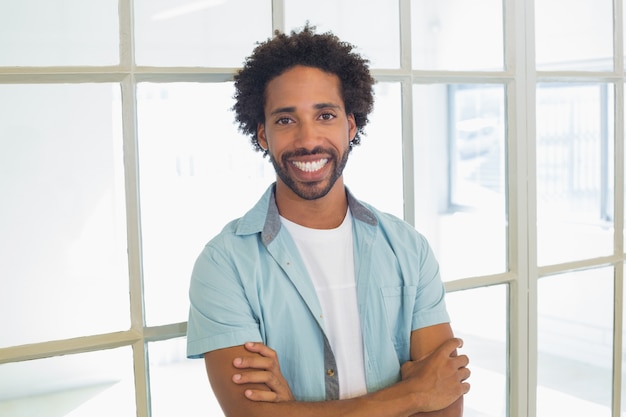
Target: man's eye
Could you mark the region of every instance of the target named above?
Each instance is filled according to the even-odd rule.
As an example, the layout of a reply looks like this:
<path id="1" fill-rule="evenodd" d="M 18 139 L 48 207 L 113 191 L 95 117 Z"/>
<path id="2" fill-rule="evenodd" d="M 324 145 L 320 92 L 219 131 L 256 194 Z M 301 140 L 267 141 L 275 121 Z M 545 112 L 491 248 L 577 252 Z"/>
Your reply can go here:
<path id="1" fill-rule="evenodd" d="M 284 117 L 276 120 L 276 124 L 283 125 L 289 124 L 291 121 L 291 119 L 286 117 Z"/>
<path id="2" fill-rule="evenodd" d="M 323 120 L 327 120 L 325 121 L 331 120 L 335 118 L 335 115 L 332 113 L 324 113 L 320 115 L 320 118 Z"/>

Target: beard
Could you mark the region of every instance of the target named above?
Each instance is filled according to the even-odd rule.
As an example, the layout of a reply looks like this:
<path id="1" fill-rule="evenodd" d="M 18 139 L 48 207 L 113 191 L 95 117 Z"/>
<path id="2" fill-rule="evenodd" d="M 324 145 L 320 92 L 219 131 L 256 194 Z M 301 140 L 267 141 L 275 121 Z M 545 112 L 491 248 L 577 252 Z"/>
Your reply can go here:
<path id="1" fill-rule="evenodd" d="M 341 176 L 346 165 L 351 148 L 349 146 L 341 156 L 333 149 L 326 149 L 317 147 L 310 151 L 303 149 L 283 154 L 280 164 L 274 157 L 273 154 L 269 153 L 270 160 L 274 167 L 277 176 L 299 197 L 306 200 L 315 200 L 323 197 L 327 195 Z M 290 163 L 288 162 L 290 158 L 308 155 L 315 155 L 320 154 L 329 155 L 327 164 L 332 164 L 332 169 L 330 178 L 326 180 L 317 182 L 304 183 L 296 181 L 290 173 Z"/>

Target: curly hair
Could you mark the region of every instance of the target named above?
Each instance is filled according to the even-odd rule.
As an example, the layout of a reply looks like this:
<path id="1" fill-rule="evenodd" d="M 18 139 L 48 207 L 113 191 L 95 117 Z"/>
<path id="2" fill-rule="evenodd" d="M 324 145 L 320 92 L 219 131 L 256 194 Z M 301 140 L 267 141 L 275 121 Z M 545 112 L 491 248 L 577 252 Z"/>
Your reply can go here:
<path id="1" fill-rule="evenodd" d="M 316 28 L 307 24 L 300 32 L 292 31 L 290 35 L 276 31 L 273 38 L 257 44 L 251 56 L 246 59 L 243 67 L 234 77 L 236 91 L 234 97 L 236 101 L 233 107 L 240 132 L 250 136 L 254 149 L 268 154 L 258 143 L 257 126 L 265 122 L 264 110 L 266 87 L 269 82 L 289 69 L 298 65 L 313 67 L 338 76 L 341 86 L 341 93 L 347 114 L 353 114 L 356 122 L 357 132 L 352 145 L 360 144 L 360 135 L 364 133 L 364 128 L 368 122 L 368 115 L 372 111 L 374 99 L 373 86 L 375 82 L 369 71 L 369 61 L 353 51 L 354 46 L 341 40 L 330 32 L 319 34 L 314 33 Z"/>

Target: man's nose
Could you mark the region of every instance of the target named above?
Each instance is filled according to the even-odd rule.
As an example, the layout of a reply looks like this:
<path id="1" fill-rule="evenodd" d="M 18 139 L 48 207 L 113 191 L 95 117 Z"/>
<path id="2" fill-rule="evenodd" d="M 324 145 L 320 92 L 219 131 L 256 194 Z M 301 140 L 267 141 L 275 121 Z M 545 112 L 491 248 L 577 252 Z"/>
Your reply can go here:
<path id="1" fill-rule="evenodd" d="M 307 148 L 312 148 L 318 145 L 320 137 L 319 134 L 319 130 L 316 128 L 315 123 L 308 121 L 301 121 L 298 126 L 295 139 L 297 143 L 298 147 Z"/>

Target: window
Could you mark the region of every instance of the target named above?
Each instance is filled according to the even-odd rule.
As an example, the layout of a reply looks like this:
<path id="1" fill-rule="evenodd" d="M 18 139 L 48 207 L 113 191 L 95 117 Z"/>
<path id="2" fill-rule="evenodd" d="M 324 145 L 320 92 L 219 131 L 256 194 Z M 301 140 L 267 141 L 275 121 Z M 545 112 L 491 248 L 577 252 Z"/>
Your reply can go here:
<path id="1" fill-rule="evenodd" d="M 210 389 L 202 361 L 185 359 L 188 281 L 193 262 L 205 243 L 228 221 L 243 214 L 274 179 L 273 168 L 235 128 L 232 111 L 232 76 L 258 41 L 270 37 L 274 29 L 288 31 L 310 22 L 321 31 L 332 30 L 369 59 L 376 82 L 375 108 L 361 145 L 355 148 L 345 172 L 346 183 L 357 197 L 407 220 L 428 238 L 441 264 L 453 326 L 471 358 L 472 389 L 465 401 L 465 417 L 546 417 L 565 413 L 612 417 L 626 416 L 623 343 L 624 253 L 624 21 L 622 1 L 429 0 L 300 2 L 293 0 L 93 0 L 24 0 L 0 5 L 0 313 L 0 415 L 92 416 L 100 414 L 148 417 L 222 415 Z"/>

